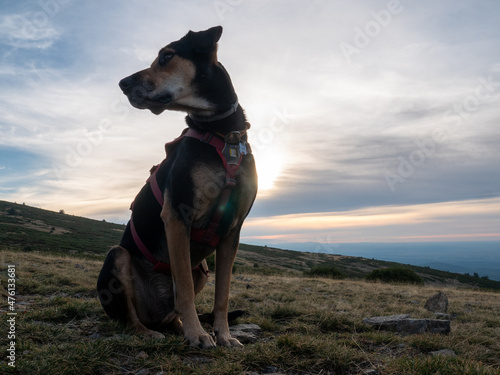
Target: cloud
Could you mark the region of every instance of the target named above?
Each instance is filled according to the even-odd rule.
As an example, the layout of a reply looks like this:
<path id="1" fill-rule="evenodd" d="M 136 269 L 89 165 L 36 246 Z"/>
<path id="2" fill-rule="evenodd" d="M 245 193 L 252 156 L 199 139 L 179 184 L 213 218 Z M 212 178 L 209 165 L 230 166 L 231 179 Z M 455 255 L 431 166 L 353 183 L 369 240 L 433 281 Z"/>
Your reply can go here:
<path id="1" fill-rule="evenodd" d="M 29 49 L 39 49 L 43 50 L 51 47 L 59 39 L 61 35 L 51 23 L 49 15 L 41 11 L 35 13 L 31 13 L 4 15 L 0 19 L 0 32 L 2 43 L 14 48 Z"/>
<path id="2" fill-rule="evenodd" d="M 116 85 L 122 77 L 148 66 L 160 47 L 188 32 L 219 24 L 225 27 L 218 54 L 231 77 L 252 125 L 249 136 L 262 176 L 273 182 L 273 189 L 260 192 L 250 220 L 307 214 L 328 222 L 342 212 L 375 218 L 376 207 L 416 207 L 412 214 L 429 204 L 499 197 L 500 135 L 498 129 L 500 91 L 499 44 L 496 22 L 498 8 L 487 0 L 469 4 L 446 1 L 442 3 L 400 1 L 403 10 L 390 18 L 349 61 L 338 46 L 343 42 L 355 45 L 355 35 L 387 11 L 387 2 L 332 2 L 319 0 L 307 3 L 286 1 L 226 2 L 231 7 L 222 15 L 211 2 L 115 2 L 11 2 L 0 19 L 0 32 L 4 45 L 0 59 L 0 147 L 8 147 L 7 161 L 29 151 L 35 156 L 18 169 L 29 177 L 30 185 L 2 159 L 2 198 L 35 203 L 44 207 L 87 216 L 124 221 L 128 218 L 128 205 L 143 184 L 150 166 L 163 158 L 163 143 L 176 137 L 185 125 L 181 113 L 165 113 L 158 117 L 131 107 Z M 295 220 L 296 233 L 257 233 L 257 227 L 251 227 L 253 236 L 309 236 Z M 412 220 L 421 236 L 445 235 Z M 345 238 L 356 233 L 356 226 L 339 226 Z M 379 218 L 390 223 L 401 214 L 391 211 L 393 216 L 384 214 Z M 390 225 L 377 228 L 383 236 L 390 237 Z M 397 177 L 391 188 L 386 171 Z M 442 220 L 443 232 L 450 221 Z"/>
<path id="3" fill-rule="evenodd" d="M 500 239 L 500 233 L 498 229 L 498 213 L 500 209 L 500 198 L 432 203 L 419 205 L 393 206 L 377 206 L 345 211 L 295 214 L 261 217 L 253 217 L 247 220 L 244 227 L 243 238 L 261 240 L 295 242 L 357 242 L 406 240 L 445 239 L 454 239 L 463 238 L 478 239 L 483 237 Z"/>

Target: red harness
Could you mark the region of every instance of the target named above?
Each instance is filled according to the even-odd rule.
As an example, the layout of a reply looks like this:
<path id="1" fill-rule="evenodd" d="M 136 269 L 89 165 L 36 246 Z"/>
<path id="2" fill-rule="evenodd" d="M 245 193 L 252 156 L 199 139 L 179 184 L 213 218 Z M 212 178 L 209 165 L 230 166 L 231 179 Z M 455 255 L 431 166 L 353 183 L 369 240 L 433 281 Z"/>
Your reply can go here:
<path id="1" fill-rule="evenodd" d="M 181 140 L 185 137 L 190 137 L 212 146 L 216 149 L 223 163 L 226 173 L 225 185 L 221 193 L 217 207 L 207 229 L 197 228 L 191 228 L 191 240 L 197 242 L 205 244 L 211 247 L 216 247 L 221 239 L 216 232 L 222 219 L 225 209 L 230 197 L 232 190 L 236 185 L 236 178 L 243 156 L 252 153 L 248 144 L 240 142 L 241 138 L 241 134 L 239 131 L 228 133 L 223 140 L 210 131 L 201 132 L 191 128 L 187 128 L 181 135 L 173 141 L 166 144 L 167 157 L 162 161 L 162 165 L 168 158 L 169 151 Z M 133 239 L 136 245 L 142 253 L 154 266 L 153 271 L 171 275 L 171 266 L 164 262 L 159 261 L 150 251 L 143 242 L 137 232 L 134 223 L 132 215 L 129 223 Z M 152 191 L 159 205 L 162 207 L 164 202 L 163 192 L 159 186 L 156 176 L 156 172 L 161 164 L 154 167 L 152 172 L 146 183 L 149 183 Z M 208 270 L 204 270 L 201 264 L 193 270 L 199 270 L 208 277 Z M 130 208 L 133 209 L 134 202 Z"/>

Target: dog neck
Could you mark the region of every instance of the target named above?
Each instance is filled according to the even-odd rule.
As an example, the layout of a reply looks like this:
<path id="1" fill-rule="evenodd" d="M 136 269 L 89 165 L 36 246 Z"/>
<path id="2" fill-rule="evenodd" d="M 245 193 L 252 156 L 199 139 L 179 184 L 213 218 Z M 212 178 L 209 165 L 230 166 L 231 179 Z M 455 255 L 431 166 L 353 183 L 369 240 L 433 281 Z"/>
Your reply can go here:
<path id="1" fill-rule="evenodd" d="M 198 116 L 191 113 L 187 115 L 192 119 L 197 122 L 205 123 L 214 122 L 220 120 L 222 120 L 228 117 L 236 112 L 239 106 L 238 99 L 236 99 L 236 100 L 227 111 L 223 112 L 224 113 L 217 114 L 210 116 Z"/>
<path id="2" fill-rule="evenodd" d="M 190 114 L 186 117 L 186 121 L 189 127 L 204 131 L 209 131 L 223 135 L 225 135 L 231 132 L 238 131 L 242 132 L 247 130 L 247 124 L 246 117 L 242 108 L 237 101 L 233 104 L 232 104 L 230 109 L 222 113 L 207 117 L 203 116 L 197 116 Z"/>

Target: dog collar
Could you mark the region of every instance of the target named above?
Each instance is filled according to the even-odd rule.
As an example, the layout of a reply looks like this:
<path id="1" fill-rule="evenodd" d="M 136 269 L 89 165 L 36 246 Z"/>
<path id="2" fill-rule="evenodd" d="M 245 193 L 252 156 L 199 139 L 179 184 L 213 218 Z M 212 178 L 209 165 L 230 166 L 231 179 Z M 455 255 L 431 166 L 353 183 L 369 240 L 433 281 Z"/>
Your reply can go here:
<path id="1" fill-rule="evenodd" d="M 235 103 L 232 104 L 230 109 L 220 114 L 206 117 L 204 116 L 200 116 L 194 115 L 190 113 L 188 115 L 191 119 L 197 122 L 212 122 L 221 120 L 226 118 L 236 112 L 239 105 L 238 99 L 236 99 Z"/>

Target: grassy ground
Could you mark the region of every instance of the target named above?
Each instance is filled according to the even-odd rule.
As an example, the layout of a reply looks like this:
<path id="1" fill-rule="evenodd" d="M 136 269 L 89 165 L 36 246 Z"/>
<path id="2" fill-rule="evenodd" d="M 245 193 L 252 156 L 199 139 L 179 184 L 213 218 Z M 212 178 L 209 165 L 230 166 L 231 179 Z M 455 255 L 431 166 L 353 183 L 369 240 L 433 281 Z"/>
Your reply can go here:
<path id="1" fill-rule="evenodd" d="M 95 296 L 95 284 L 102 261 L 55 256 L 38 253 L 3 251 L 0 255 L 0 273 L 2 300 L 2 321 L 0 327 L 0 373 L 9 373 L 6 356 L 8 346 L 6 290 L 7 264 L 16 263 L 16 312 L 16 367 L 12 373 L 19 374 L 208 374 L 280 373 L 289 374 L 364 374 L 376 369 L 370 374 L 500 374 L 500 293 L 451 288 L 441 288 L 449 297 L 449 312 L 455 316 L 450 335 L 425 334 L 406 336 L 376 330 L 362 323 L 363 317 L 409 313 L 415 318 L 430 318 L 434 316 L 423 308 L 427 298 L 439 290 L 434 287 L 366 283 L 361 281 L 307 278 L 291 273 L 281 276 L 250 273 L 251 267 L 233 276 L 231 295 L 231 309 L 245 309 L 251 314 L 239 319 L 239 323 L 256 323 L 263 329 L 257 340 L 241 349 L 219 349 L 204 351 L 188 347 L 180 336 L 168 336 L 162 341 L 146 340 L 107 318 Z M 210 312 L 213 300 L 214 288 L 212 275 L 210 283 L 197 298 L 199 313 Z M 452 357 L 434 356 L 429 352 L 451 348 L 457 355 Z"/>

